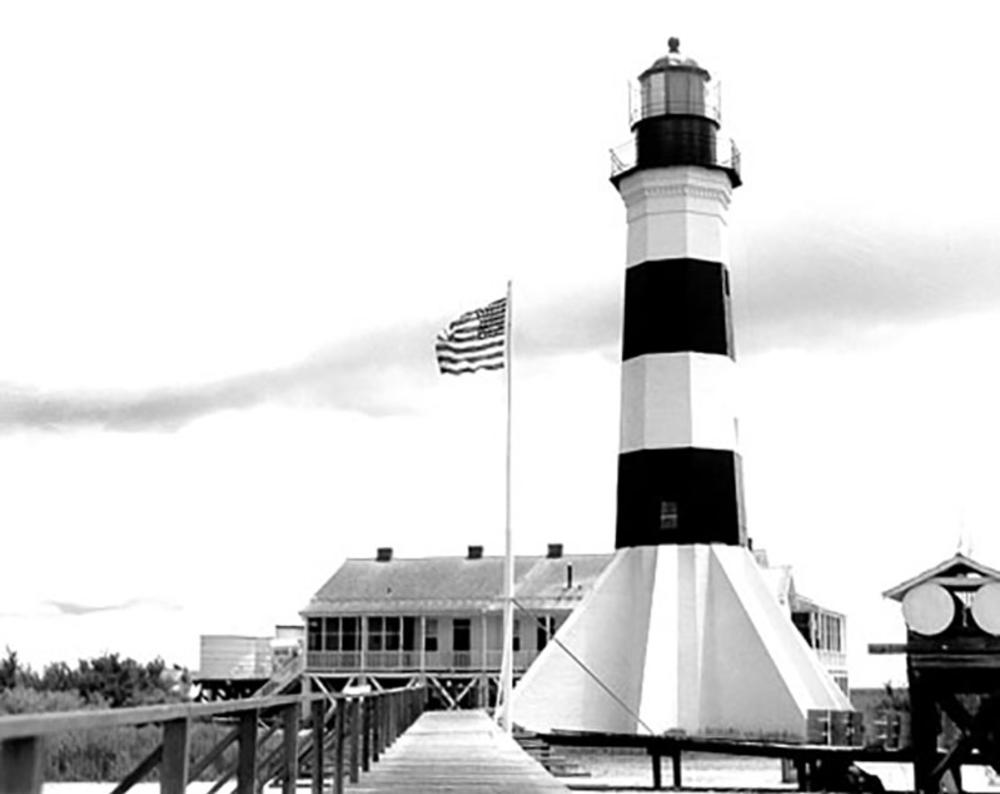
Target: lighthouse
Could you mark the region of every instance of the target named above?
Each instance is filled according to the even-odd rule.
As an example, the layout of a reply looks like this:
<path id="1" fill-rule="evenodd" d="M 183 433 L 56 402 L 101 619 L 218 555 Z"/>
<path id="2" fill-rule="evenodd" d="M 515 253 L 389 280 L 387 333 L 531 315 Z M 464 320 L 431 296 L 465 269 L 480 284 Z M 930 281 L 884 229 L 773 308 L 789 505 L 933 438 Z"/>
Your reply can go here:
<path id="1" fill-rule="evenodd" d="M 588 595 L 525 674 L 512 696 L 513 720 L 529 729 L 658 734 L 673 730 L 703 736 L 805 739 L 809 710 L 851 710 L 851 706 L 804 641 L 768 587 L 747 544 L 735 401 L 735 359 L 729 277 L 728 213 L 734 190 L 741 185 L 739 153 L 722 133 L 718 90 L 706 68 L 680 53 L 679 42 L 671 38 L 668 51 L 639 76 L 639 96 L 631 118 L 633 154 L 612 156 L 612 182 L 624 202 L 627 225 L 621 376 L 621 406 L 614 557 Z"/>

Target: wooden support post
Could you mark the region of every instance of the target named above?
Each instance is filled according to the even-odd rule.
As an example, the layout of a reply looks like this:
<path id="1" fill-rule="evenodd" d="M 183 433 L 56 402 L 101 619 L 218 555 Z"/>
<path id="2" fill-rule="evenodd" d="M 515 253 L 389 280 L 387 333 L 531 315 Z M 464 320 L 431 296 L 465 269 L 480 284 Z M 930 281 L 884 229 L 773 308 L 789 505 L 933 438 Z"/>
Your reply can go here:
<path id="1" fill-rule="evenodd" d="M 359 782 L 360 764 L 359 754 L 360 748 L 360 720 L 359 716 L 360 702 L 358 698 L 352 698 L 350 702 L 349 715 L 349 730 L 350 734 L 349 757 L 349 778 L 350 782 L 355 784 Z"/>
<path id="2" fill-rule="evenodd" d="M 370 770 L 372 742 L 371 741 L 371 698 L 367 697 L 361 701 L 362 721 L 361 729 L 362 739 L 362 746 L 361 761 L 362 771 L 367 772 Z"/>
<path id="3" fill-rule="evenodd" d="M 653 783 L 652 788 L 657 791 L 662 790 L 662 757 L 659 752 L 651 750 L 652 765 Z"/>
<path id="4" fill-rule="evenodd" d="M 188 776 L 189 720 L 185 718 L 168 721 L 163 724 L 163 752 L 160 773 L 160 788 L 161 794 L 184 794 Z"/>
<path id="5" fill-rule="evenodd" d="M 384 694 L 380 694 L 378 701 L 378 729 L 380 754 L 384 754 L 388 746 L 387 718 L 388 708 L 388 696 Z"/>
<path id="6" fill-rule="evenodd" d="M 378 762 L 382 752 L 382 746 L 381 713 L 382 709 L 381 696 L 375 695 L 371 697 L 372 703 L 372 717 L 371 721 L 372 739 L 372 758 L 373 762 Z"/>
<path id="7" fill-rule="evenodd" d="M 346 728 L 346 698 L 338 698 L 334 721 L 335 739 L 334 776 L 334 784 L 333 788 L 334 794 L 343 794 L 344 788 L 344 748 Z"/>
<path id="8" fill-rule="evenodd" d="M 938 735 L 940 731 L 940 715 L 933 691 L 929 687 L 921 686 L 911 674 L 909 680 L 909 693 L 912 723 L 912 740 L 914 779 L 914 791 L 918 794 L 937 794 L 939 780 L 933 773 L 938 761 L 937 751 Z"/>
<path id="9" fill-rule="evenodd" d="M 312 794 L 323 794 L 325 750 L 325 713 L 326 703 L 324 699 L 311 702 L 312 744 L 312 783 L 311 790 Z"/>
<path id="10" fill-rule="evenodd" d="M 282 713 L 282 736 L 284 777 L 283 794 L 295 794 L 298 774 L 298 733 L 300 722 L 300 708 L 297 703 L 283 708 Z"/>
<path id="11" fill-rule="evenodd" d="M 257 741 L 257 732 L 258 710 L 242 712 L 239 719 L 238 732 L 237 785 L 237 794 L 254 794 L 256 787 Z"/>
<path id="12" fill-rule="evenodd" d="M 673 787 L 679 790 L 682 786 L 682 750 L 678 747 L 673 750 L 671 758 L 672 762 L 672 769 Z"/>
<path id="13" fill-rule="evenodd" d="M 806 760 L 800 757 L 795 757 L 794 762 L 798 786 L 798 790 L 803 792 L 808 790 L 808 774 Z"/>
<path id="14" fill-rule="evenodd" d="M 42 789 L 44 765 L 44 748 L 42 736 L 8 739 L 0 743 L 0 794 L 38 794 Z"/>
<path id="15" fill-rule="evenodd" d="M 303 674 L 300 679 L 300 694 L 304 696 L 311 694 L 313 689 L 310 676 Z M 305 721 L 311 716 L 311 704 L 304 699 L 301 705 L 301 720 Z"/>
<path id="16" fill-rule="evenodd" d="M 386 733 L 387 747 L 391 747 L 396 738 L 396 731 L 395 731 L 398 700 L 396 695 L 392 694 L 387 696 L 386 709 Z"/>

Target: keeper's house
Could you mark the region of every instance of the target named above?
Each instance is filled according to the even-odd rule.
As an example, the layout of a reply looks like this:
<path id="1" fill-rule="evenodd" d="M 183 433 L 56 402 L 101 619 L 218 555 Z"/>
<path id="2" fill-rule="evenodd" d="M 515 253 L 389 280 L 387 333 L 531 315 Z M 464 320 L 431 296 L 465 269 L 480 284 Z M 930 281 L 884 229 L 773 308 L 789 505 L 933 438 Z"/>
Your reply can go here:
<path id="1" fill-rule="evenodd" d="M 466 556 L 395 559 L 391 548 L 380 548 L 374 559 L 348 559 L 314 596 L 302 613 L 306 631 L 305 674 L 333 690 L 366 683 L 376 686 L 400 685 L 415 679 L 426 680 L 446 707 L 466 707 L 494 703 L 501 665 L 503 557 L 483 555 L 483 546 L 469 546 Z M 515 565 L 514 672 L 519 678 L 582 599 L 611 560 L 612 554 L 567 555 L 560 544 L 550 544 L 544 556 L 518 556 Z M 797 596 L 788 568 L 765 569 L 777 600 L 789 607 L 790 617 L 845 691 L 847 686 L 844 646 L 845 618 Z"/>

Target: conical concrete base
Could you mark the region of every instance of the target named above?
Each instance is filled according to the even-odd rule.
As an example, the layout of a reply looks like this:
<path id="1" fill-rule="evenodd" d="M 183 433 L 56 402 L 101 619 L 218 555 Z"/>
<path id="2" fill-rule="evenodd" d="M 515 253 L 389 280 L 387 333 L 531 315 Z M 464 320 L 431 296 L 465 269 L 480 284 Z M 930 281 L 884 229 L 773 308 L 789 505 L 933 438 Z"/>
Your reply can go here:
<path id="1" fill-rule="evenodd" d="M 850 703 L 825 671 L 767 587 L 751 554 L 744 547 L 707 544 L 647 546 L 620 549 L 591 591 L 528 670 L 512 694 L 513 721 L 532 731 L 545 732 L 553 729 L 621 733 L 653 733 L 680 730 L 690 735 L 805 740 L 808 709 L 851 710 Z"/>

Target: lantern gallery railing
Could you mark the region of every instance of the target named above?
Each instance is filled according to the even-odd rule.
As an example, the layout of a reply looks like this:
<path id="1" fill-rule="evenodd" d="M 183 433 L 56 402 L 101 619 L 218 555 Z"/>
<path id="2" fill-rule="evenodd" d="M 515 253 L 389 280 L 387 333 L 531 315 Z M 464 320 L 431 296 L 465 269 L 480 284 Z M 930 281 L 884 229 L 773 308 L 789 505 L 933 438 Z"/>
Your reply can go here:
<path id="1" fill-rule="evenodd" d="M 714 143 L 714 150 L 707 159 L 699 155 L 697 162 L 675 162 L 670 165 L 705 165 L 731 171 L 738 177 L 741 173 L 741 158 L 739 150 L 734 141 L 727 137 L 720 137 Z M 637 155 L 634 139 L 608 150 L 610 153 L 611 171 L 610 175 L 612 179 L 635 167 L 637 163 Z"/>
<path id="2" fill-rule="evenodd" d="M 426 704 L 426 687 L 408 687 L 356 695 L 322 694 L 291 695 L 205 704 L 182 704 L 144 707 L 10 716 L 0 718 L 0 792 L 40 793 L 44 777 L 45 737 L 68 731 L 154 724 L 162 727 L 162 742 L 112 789 L 112 794 L 122 794 L 157 769 L 162 794 L 183 794 L 188 783 L 198 778 L 235 745 L 235 756 L 211 787 L 213 794 L 235 778 L 236 791 L 254 794 L 269 782 L 280 781 L 285 794 L 295 794 L 300 769 L 309 769 L 313 794 L 321 794 L 328 789 L 325 780 L 331 775 L 334 794 L 343 792 L 345 776 L 353 783 L 420 714 Z M 191 758 L 190 731 L 193 721 L 220 720 L 232 726 L 202 758 Z"/>

